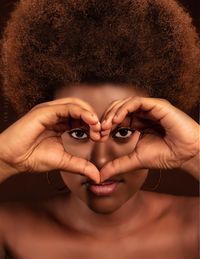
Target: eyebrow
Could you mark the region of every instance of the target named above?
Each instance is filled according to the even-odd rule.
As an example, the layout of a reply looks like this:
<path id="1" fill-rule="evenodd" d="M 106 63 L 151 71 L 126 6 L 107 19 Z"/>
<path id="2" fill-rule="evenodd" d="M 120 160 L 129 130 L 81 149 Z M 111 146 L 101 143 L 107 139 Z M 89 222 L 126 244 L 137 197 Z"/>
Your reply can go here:
<path id="1" fill-rule="evenodd" d="M 115 130 L 118 126 L 118 128 L 123 127 L 127 127 L 131 128 L 131 117 L 129 116 L 127 116 L 121 123 L 117 125 L 113 125 L 111 129 L 111 131 Z"/>
<path id="2" fill-rule="evenodd" d="M 89 125 L 86 124 L 83 120 L 79 119 L 69 118 L 68 123 L 68 124 L 71 129 L 76 128 L 80 128 L 84 129 L 89 130 Z"/>

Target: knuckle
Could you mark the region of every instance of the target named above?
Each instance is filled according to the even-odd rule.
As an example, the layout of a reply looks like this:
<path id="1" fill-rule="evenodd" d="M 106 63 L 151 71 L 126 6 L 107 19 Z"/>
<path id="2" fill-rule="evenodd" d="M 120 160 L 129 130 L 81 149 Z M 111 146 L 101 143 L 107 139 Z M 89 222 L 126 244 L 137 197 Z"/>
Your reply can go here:
<path id="1" fill-rule="evenodd" d="M 43 105 L 45 104 L 41 103 L 34 106 L 34 107 L 30 109 L 30 113 L 32 111 L 34 111 L 39 108 L 45 106 Z"/>
<path id="2" fill-rule="evenodd" d="M 67 103 L 66 105 L 66 109 L 76 111 L 74 112 L 78 112 L 81 108 L 80 106 L 74 103 Z"/>
<path id="3" fill-rule="evenodd" d="M 115 100 L 114 99 L 111 103 L 111 106 L 119 102 L 121 100 L 119 99 Z"/>
<path id="4" fill-rule="evenodd" d="M 138 102 L 142 100 L 140 99 L 143 97 L 137 96 L 132 96 L 131 101 L 133 101 L 137 102 L 138 100 Z"/>
<path id="5" fill-rule="evenodd" d="M 170 104 L 170 102 L 166 99 L 162 98 L 158 98 L 159 100 L 160 101 L 165 104 Z"/>
<path id="6" fill-rule="evenodd" d="M 87 168 L 88 168 L 90 163 L 89 162 L 88 160 L 85 160 L 83 164 L 83 174 L 86 175 L 87 173 Z"/>
<path id="7" fill-rule="evenodd" d="M 46 106 L 44 105 L 38 105 L 34 107 L 29 111 L 30 114 L 37 117 L 37 116 L 42 114 L 46 109 Z"/>
<path id="8" fill-rule="evenodd" d="M 120 167 L 119 159 L 116 159 L 112 161 L 113 169 L 114 167 L 116 171 L 117 168 L 119 171 Z"/>
<path id="9" fill-rule="evenodd" d="M 45 103 L 40 103 L 31 108 L 29 112 L 32 112 L 40 110 L 44 108 L 45 110 L 47 107 L 51 107 L 49 106 L 49 102 L 43 102 Z"/>
<path id="10" fill-rule="evenodd" d="M 57 167 L 61 168 L 65 166 L 67 168 L 68 166 L 69 168 L 72 161 L 73 156 L 72 155 L 68 153 L 67 156 L 67 157 L 66 159 L 64 152 L 61 157 L 59 162 L 59 166 Z"/>

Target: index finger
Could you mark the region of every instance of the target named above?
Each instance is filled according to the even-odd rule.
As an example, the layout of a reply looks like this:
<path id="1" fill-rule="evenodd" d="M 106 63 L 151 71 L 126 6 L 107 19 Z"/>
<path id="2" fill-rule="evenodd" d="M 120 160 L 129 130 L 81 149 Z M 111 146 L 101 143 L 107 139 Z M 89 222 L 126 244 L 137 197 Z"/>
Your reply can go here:
<path id="1" fill-rule="evenodd" d="M 124 119 L 127 115 L 127 114 L 136 112 L 141 111 L 146 112 L 149 118 L 155 121 L 157 121 L 166 129 L 171 127 L 175 122 L 176 121 L 175 110 L 179 110 L 178 109 L 170 104 L 167 100 L 155 98 L 139 97 L 135 97 L 123 104 L 116 112 L 114 117 L 113 118 L 113 122 L 115 123 L 119 123 L 124 120 Z M 170 115 L 170 119 L 169 121 L 169 117 Z"/>
<path id="2" fill-rule="evenodd" d="M 80 105 L 81 107 L 90 111 L 96 115 L 97 115 L 94 110 L 92 106 L 88 103 L 79 98 L 71 97 L 65 97 L 67 98 L 62 98 L 53 100 L 48 102 L 41 103 L 36 106 L 36 108 L 39 107 L 49 106 L 59 104 L 65 104 L 72 103 Z"/>

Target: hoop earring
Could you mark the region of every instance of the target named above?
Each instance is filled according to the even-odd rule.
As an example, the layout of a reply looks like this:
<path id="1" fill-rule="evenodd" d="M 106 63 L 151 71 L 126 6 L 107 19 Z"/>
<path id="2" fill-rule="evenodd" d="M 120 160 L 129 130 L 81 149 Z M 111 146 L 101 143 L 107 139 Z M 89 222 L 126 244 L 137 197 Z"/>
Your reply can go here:
<path id="1" fill-rule="evenodd" d="M 46 173 L 46 177 L 48 184 L 49 185 L 54 186 L 56 190 L 60 193 L 66 193 L 70 191 L 68 189 L 67 186 L 59 187 L 61 188 L 55 187 L 55 186 L 50 179 L 49 172 Z"/>
<path id="2" fill-rule="evenodd" d="M 152 191 L 157 189 L 160 184 L 162 176 L 162 171 L 160 168 L 159 173 L 159 177 L 158 181 L 154 187 L 150 189 Z"/>

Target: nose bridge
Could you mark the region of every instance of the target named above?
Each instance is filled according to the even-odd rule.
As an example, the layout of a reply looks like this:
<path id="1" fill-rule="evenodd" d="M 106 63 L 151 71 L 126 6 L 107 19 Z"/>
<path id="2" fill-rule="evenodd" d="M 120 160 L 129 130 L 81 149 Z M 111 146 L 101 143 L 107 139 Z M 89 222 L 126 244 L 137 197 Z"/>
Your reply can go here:
<path id="1" fill-rule="evenodd" d="M 112 151 L 110 145 L 107 143 L 95 142 L 92 148 L 90 160 L 99 170 L 108 162 L 112 160 Z"/>

